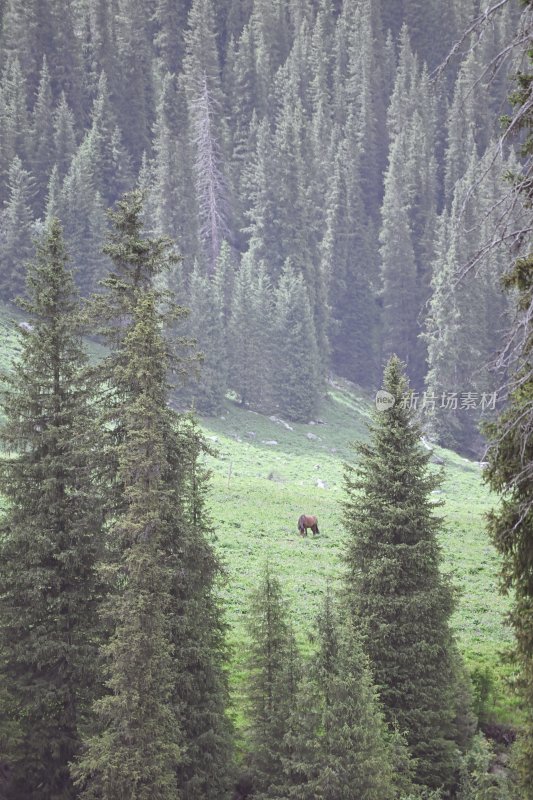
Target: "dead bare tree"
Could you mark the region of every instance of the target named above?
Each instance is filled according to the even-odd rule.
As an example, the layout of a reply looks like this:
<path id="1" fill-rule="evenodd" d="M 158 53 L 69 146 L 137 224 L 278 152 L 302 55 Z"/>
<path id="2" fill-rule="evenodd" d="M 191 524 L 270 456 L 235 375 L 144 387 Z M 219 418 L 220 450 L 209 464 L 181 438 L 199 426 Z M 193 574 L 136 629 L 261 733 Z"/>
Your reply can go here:
<path id="1" fill-rule="evenodd" d="M 206 76 L 204 76 L 198 92 L 192 103 L 192 120 L 194 128 L 196 187 L 201 224 L 200 231 L 203 243 L 205 247 L 210 271 L 214 273 L 222 242 L 228 237 L 229 231 L 228 219 L 230 206 L 228 189 L 222 166 L 222 154 L 215 128 L 215 102 L 210 91 Z"/>

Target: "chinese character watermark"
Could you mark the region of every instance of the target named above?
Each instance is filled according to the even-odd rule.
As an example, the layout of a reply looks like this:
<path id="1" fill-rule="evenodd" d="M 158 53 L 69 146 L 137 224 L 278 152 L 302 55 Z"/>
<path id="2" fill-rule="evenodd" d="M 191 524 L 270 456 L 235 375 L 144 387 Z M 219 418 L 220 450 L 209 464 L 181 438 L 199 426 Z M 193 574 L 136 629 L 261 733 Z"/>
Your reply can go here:
<path id="1" fill-rule="evenodd" d="M 420 392 L 410 391 L 403 394 L 399 402 L 399 408 L 415 411 L 420 410 L 428 412 L 434 412 L 439 409 L 451 412 L 460 411 L 474 411 L 479 410 L 483 412 L 496 409 L 497 391 L 491 393 L 485 392 L 467 391 L 459 392 L 445 391 L 438 395 L 433 392 Z M 379 390 L 376 395 L 375 402 L 378 411 L 388 411 L 396 405 L 396 398 L 390 393 L 384 390 Z"/>

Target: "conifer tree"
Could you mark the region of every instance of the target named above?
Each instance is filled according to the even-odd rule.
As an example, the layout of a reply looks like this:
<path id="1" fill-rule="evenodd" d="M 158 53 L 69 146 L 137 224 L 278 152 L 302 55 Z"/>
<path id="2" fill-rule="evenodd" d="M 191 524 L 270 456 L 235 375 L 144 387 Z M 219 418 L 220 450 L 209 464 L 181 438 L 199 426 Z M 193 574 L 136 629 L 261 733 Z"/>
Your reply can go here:
<path id="1" fill-rule="evenodd" d="M 405 736 L 416 765 L 416 782 L 431 788 L 450 787 L 457 764 L 457 754 L 453 739 L 454 646 L 449 621 L 453 608 L 452 591 L 439 571 L 441 558 L 437 537 L 440 521 L 435 517 L 430 492 L 439 482 L 428 470 L 430 454 L 419 447 L 420 430 L 414 422 L 408 399 L 408 386 L 400 360 L 393 356 L 386 367 L 383 386 L 395 404 L 387 410 L 375 413 L 370 432 L 370 443 L 356 446 L 361 459 L 358 467 L 348 469 L 346 479 L 345 525 L 348 532 L 346 588 L 349 608 L 363 635 L 363 645 L 368 656 L 388 722 L 396 725 Z"/>
<path id="2" fill-rule="evenodd" d="M 131 320 L 122 343 L 123 364 L 119 378 L 132 391 L 122 410 L 124 437 L 118 449 L 118 478 L 123 496 L 123 508 L 110 530 L 124 556 L 115 571 L 122 570 L 126 577 L 124 588 L 112 600 L 112 608 L 107 610 L 113 633 L 105 649 L 108 693 L 95 707 L 97 733 L 90 739 L 77 771 L 84 798 L 100 797 L 107 800 L 118 796 L 174 798 L 176 794 L 176 767 L 183 757 L 180 748 L 183 736 L 171 701 L 174 681 L 168 614 L 172 577 L 171 565 L 162 555 L 170 517 L 169 494 L 162 476 L 168 471 L 167 442 L 169 422 L 166 412 L 166 347 L 159 330 L 160 322 L 153 292 L 147 290 L 136 298 Z"/>
<path id="3" fill-rule="evenodd" d="M 449 111 L 447 124 L 448 140 L 445 158 L 445 196 L 449 207 L 452 203 L 454 188 L 467 171 L 471 156 L 470 140 L 474 141 L 479 156 L 483 154 L 491 138 L 494 116 L 491 112 L 488 89 L 482 77 L 485 69 L 484 60 L 487 56 L 487 49 L 483 46 L 471 48 L 462 63 L 455 83 L 453 99 Z"/>
<path id="4" fill-rule="evenodd" d="M 319 659 L 319 685 L 323 696 L 322 734 L 319 744 L 319 758 L 320 768 L 314 786 L 314 795 L 329 800 L 370 800 L 374 798 L 393 798 L 395 794 L 392 752 L 376 691 L 372 683 L 370 668 L 353 625 L 347 624 L 337 632 L 335 618 L 326 595 L 326 602 L 319 623 L 320 644 Z"/>
<path id="5" fill-rule="evenodd" d="M 239 395 L 242 404 L 251 404 L 254 408 L 266 411 L 271 407 L 271 392 L 272 346 L 269 334 L 271 313 L 271 290 L 264 263 L 255 261 L 253 255 L 248 252 L 242 257 L 240 267 L 236 273 L 230 318 L 228 328 L 229 380 L 230 387 Z"/>
<path id="6" fill-rule="evenodd" d="M 17 296 L 22 290 L 24 286 L 24 266 L 33 254 L 32 236 L 33 232 L 33 216 L 31 208 L 34 186 L 32 177 L 28 171 L 23 168 L 20 158 L 16 156 L 13 161 L 9 171 L 9 197 L 0 216 L 1 227 L 0 238 L 0 252 L 2 264 L 2 271 L 0 279 L 0 294 L 4 299 L 9 300 Z"/>
<path id="7" fill-rule="evenodd" d="M 520 690 L 526 717 L 516 747 L 516 764 L 519 777 L 518 797 L 529 800 L 533 797 L 533 591 L 532 567 L 533 561 L 533 431 L 531 411 L 533 394 L 533 331 L 531 317 L 533 302 L 533 257 L 528 243 L 510 270 L 504 276 L 504 286 L 514 299 L 514 315 L 504 360 L 510 374 L 510 388 L 506 407 L 495 423 L 486 428 L 490 443 L 486 476 L 490 487 L 501 495 L 501 507 L 489 516 L 489 533 L 502 558 L 502 589 L 506 592 L 512 591 L 514 600 L 510 618 L 515 637 L 515 657 L 520 670 Z M 510 99 L 515 117 L 513 121 L 514 130 L 526 133 L 520 149 L 526 164 L 533 151 L 532 120 L 530 101 L 533 82 L 532 56 L 528 50 L 525 69 L 517 75 L 515 87 Z M 531 220 L 531 185 L 527 167 L 514 170 L 515 195 L 521 199 Z M 529 25 L 533 9 L 531 0 L 526 0 L 524 14 L 524 25 Z"/>
<path id="8" fill-rule="evenodd" d="M 76 294 L 57 218 L 49 223 L 28 273 L 27 299 L 22 305 L 31 320 L 22 332 L 21 353 L 6 381 L 3 405 L 5 420 L 1 433 L 4 449 L 15 457 L 3 457 L 0 473 L 0 487 L 8 505 L 2 521 L 0 582 L 2 677 L 16 702 L 15 707 L 21 736 L 15 751 L 14 797 L 45 800 L 77 797 L 69 773 L 69 764 L 80 752 L 82 730 L 87 721 L 90 704 L 100 690 L 96 672 L 97 644 L 101 629 L 98 611 L 104 588 L 95 568 L 102 549 L 100 502 L 93 483 L 95 442 L 90 392 L 85 374 L 85 355 L 82 350 Z"/>
<path id="9" fill-rule="evenodd" d="M 326 230 L 321 246 L 322 270 L 328 285 L 329 331 L 332 365 L 337 373 L 356 383 L 365 386 L 375 385 L 379 329 L 379 311 L 377 299 L 377 236 L 373 225 L 366 213 L 361 192 L 359 158 L 350 155 L 349 141 L 344 140 L 339 144 L 333 168 L 331 184 L 326 203 Z"/>
<path id="10" fill-rule="evenodd" d="M 112 204 L 127 190 L 131 188 L 132 180 L 132 171 L 130 159 L 122 140 L 122 134 L 117 124 L 109 96 L 107 76 L 103 72 L 99 78 L 96 98 L 93 105 L 91 117 L 91 127 L 82 146 L 88 148 L 90 152 L 90 159 L 94 175 L 94 184 L 107 203 Z"/>
<path id="11" fill-rule="evenodd" d="M 253 7 L 250 19 L 250 24 L 258 50 L 258 59 L 260 66 L 259 70 L 261 79 L 267 89 L 266 96 L 270 102 L 272 96 L 273 80 L 278 69 L 286 60 L 290 50 L 290 30 L 287 4 L 280 0 L 274 0 L 270 2 L 266 0 L 253 0 Z"/>
<path id="12" fill-rule="evenodd" d="M 81 50 L 76 32 L 75 6 L 71 3 L 66 4 L 61 0 L 39 0 L 35 4 L 37 14 L 36 43 L 37 64 L 39 69 L 45 54 L 50 72 L 53 96 L 56 97 L 64 91 L 77 120 L 81 123 L 85 109 L 84 98 Z M 29 86 L 35 91 L 37 81 Z"/>
<path id="13" fill-rule="evenodd" d="M 471 139 L 471 154 L 469 166 L 464 177 L 456 184 L 451 211 L 443 210 L 436 235 L 436 257 L 433 265 L 432 296 L 429 302 L 425 337 L 428 348 L 427 396 L 431 401 L 425 410 L 431 432 L 444 445 L 478 454 L 484 447 L 478 430 L 479 422 L 494 414 L 496 381 L 490 370 L 490 365 L 503 341 L 508 322 L 507 303 L 501 291 L 501 278 L 504 272 L 507 254 L 503 246 L 486 247 L 493 239 L 493 229 L 504 210 L 509 207 L 510 199 L 501 181 L 501 168 L 495 161 L 490 151 L 480 160 Z M 484 248 L 483 270 L 475 263 Z"/>
<path id="14" fill-rule="evenodd" d="M 2 22 L 0 42 L 0 51 L 2 55 L 2 61 L 9 61 L 15 54 L 19 61 L 25 79 L 29 81 L 32 89 L 37 87 L 40 65 L 36 45 L 36 34 L 38 25 L 37 10 L 37 3 L 33 0 L 22 5 L 16 0 L 7 0 L 2 15 Z"/>
<path id="15" fill-rule="evenodd" d="M 274 405 L 281 414 L 292 420 L 308 422 L 312 418 L 318 406 L 320 389 L 318 352 L 313 318 L 308 294 L 302 276 L 295 272 L 290 261 L 287 261 L 274 295 L 273 320 L 273 347 L 276 354 L 277 364 L 272 376 L 272 392 Z"/>
<path id="16" fill-rule="evenodd" d="M 190 102 L 190 115 L 195 151 L 195 182 L 200 222 L 200 237 L 204 246 L 205 260 L 210 272 L 214 272 L 223 240 L 228 238 L 230 212 L 229 193 L 223 166 L 222 151 L 216 129 L 215 114 L 215 98 L 210 88 L 208 79 L 205 75 Z"/>
<path id="17" fill-rule="evenodd" d="M 59 173 L 57 165 L 54 165 L 50 176 L 45 206 L 45 219 L 48 224 L 54 217 L 58 217 L 59 213 L 60 184 Z"/>
<path id="18" fill-rule="evenodd" d="M 94 186 L 94 153 L 91 147 L 90 140 L 86 139 L 81 145 L 72 161 L 61 190 L 59 198 L 59 206 L 65 229 L 65 235 L 76 269 L 76 281 L 83 295 L 88 295 L 95 289 L 99 280 L 104 276 L 108 261 L 102 250 L 107 227 L 107 221 L 101 196 Z"/>
<path id="19" fill-rule="evenodd" d="M 6 186 L 10 168 L 16 156 L 23 161 L 27 154 L 28 136 L 30 128 L 28 116 L 27 101 L 27 86 L 18 59 L 14 56 L 9 58 L 4 68 L 0 83 L 0 201 L 7 200 Z"/>
<path id="20" fill-rule="evenodd" d="M 206 537 L 206 517 L 203 508 L 204 478 L 198 465 L 200 441 L 197 433 L 178 429 L 178 420 L 168 406 L 168 372 L 175 366 L 162 326 L 181 314 L 168 295 L 153 288 L 160 272 L 176 261 L 173 244 L 167 239 L 144 239 L 142 229 L 142 195 L 137 190 L 123 197 L 112 217 L 115 227 L 106 249 L 115 269 L 102 284 L 108 292 L 95 300 L 93 311 L 111 351 L 102 367 L 101 378 L 112 390 L 103 406 L 107 434 L 100 451 L 109 487 L 104 504 L 110 516 L 110 542 L 114 558 L 108 568 L 116 589 L 105 613 L 113 633 L 103 651 L 110 694 L 95 706 L 96 726 L 76 771 L 83 798 L 150 797 L 173 798 L 180 794 L 193 800 L 223 796 L 231 767 L 230 736 L 224 713 L 226 688 L 222 669 L 223 629 L 213 589 L 219 568 Z"/>
<path id="21" fill-rule="evenodd" d="M 87 75 L 86 80 L 91 96 L 96 96 L 98 89 L 98 83 L 103 72 L 111 83 L 110 91 L 113 95 L 118 87 L 118 67 L 116 11 L 116 4 L 110 3 L 105 0 L 93 0 L 84 11 L 85 15 L 84 22 L 85 39 L 84 44 L 84 58 Z"/>
<path id="22" fill-rule="evenodd" d="M 54 160 L 58 167 L 59 175 L 62 179 L 67 173 L 76 150 L 76 144 L 75 123 L 74 116 L 68 105 L 66 97 L 62 92 L 54 116 L 54 132 L 53 137 L 55 153 L 54 154 Z"/>
<path id="23" fill-rule="evenodd" d="M 180 252 L 183 257 L 181 268 L 187 273 L 191 271 L 195 258 L 199 257 L 198 208 L 195 192 L 193 156 L 193 148 L 188 136 L 188 112 L 184 89 L 171 74 L 166 74 L 163 78 L 156 110 L 156 117 L 153 134 L 153 144 L 154 156 L 150 163 L 150 181 L 145 208 L 149 205 L 153 208 L 152 223 L 156 235 L 174 237 L 180 244 Z M 168 279 L 172 289 L 177 290 L 177 276 L 171 274 Z"/>
<path id="24" fill-rule="evenodd" d="M 141 0 L 123 0 L 116 15 L 119 73 L 121 77 L 121 91 L 116 103 L 117 121 L 124 138 L 124 145 L 133 162 L 134 167 L 138 168 L 144 152 L 149 153 L 151 147 L 150 134 L 154 113 L 154 84 L 151 60 L 151 44 L 149 40 L 149 31 L 148 16 Z"/>
<path id="25" fill-rule="evenodd" d="M 46 60 L 44 57 L 42 67 L 38 92 L 32 116 L 31 145 L 31 156 L 32 170 L 36 183 L 35 206 L 39 214 L 42 211 L 51 168 L 55 160 L 53 132 L 54 128 L 52 96 L 50 76 Z"/>
<path id="26" fill-rule="evenodd" d="M 203 462 L 205 454 L 210 452 L 193 418 L 187 417 L 178 422 L 176 446 L 171 449 L 170 461 L 175 477 L 173 484 L 174 491 L 172 533 L 167 547 L 174 559 L 174 580 L 171 603 L 171 632 L 177 676 L 174 687 L 173 702 L 179 713 L 179 722 L 183 732 L 186 756 L 178 768 L 178 789 L 187 800 L 223 800 L 227 795 L 233 774 L 233 730 L 227 715 L 228 704 L 226 626 L 222 618 L 217 591 L 221 568 L 213 549 L 214 525 L 206 507 L 209 474 Z M 176 542 L 180 543 L 181 551 L 176 552 Z"/>
<path id="27" fill-rule="evenodd" d="M 247 695 L 249 706 L 249 760 L 254 777 L 254 788 L 262 798 L 277 796 L 274 788 L 280 780 L 282 773 L 284 749 L 283 740 L 287 730 L 287 722 L 294 700 L 298 669 L 295 657 L 295 643 L 279 581 L 272 572 L 270 566 L 266 565 L 252 600 L 249 630 L 251 640 L 248 669 Z M 290 664 L 290 671 L 287 675 L 287 668 Z"/>
<path id="28" fill-rule="evenodd" d="M 395 351 L 407 364 L 414 384 L 420 389 L 425 373 L 425 347 L 420 335 L 422 328 L 422 316 L 430 291 L 430 274 L 428 268 L 432 258 L 437 196 L 435 149 L 435 100 L 427 72 L 419 68 L 418 61 L 411 48 L 407 29 L 403 27 L 401 34 L 399 61 L 394 88 L 389 105 L 387 124 L 390 140 L 388 167 L 385 176 L 380 237 L 383 316 L 383 352 L 387 358 Z"/>
<path id="29" fill-rule="evenodd" d="M 226 334 L 224 322 L 223 288 L 215 276 L 203 276 L 197 263 L 189 279 L 188 296 L 188 304 L 191 309 L 185 327 L 185 332 L 192 337 L 202 355 L 202 362 L 194 382 L 185 387 L 186 394 L 193 400 L 194 407 L 202 413 L 215 415 L 220 412 L 228 386 L 228 360 L 226 344 Z"/>
<path id="30" fill-rule="evenodd" d="M 317 620 L 317 647 L 305 672 L 306 676 L 299 682 L 284 741 L 284 784 L 275 796 L 281 798 L 298 798 L 302 800 L 364 800 L 393 798 L 412 789 L 409 771 L 411 767 L 401 737 L 388 732 L 372 680 L 368 658 L 363 652 L 359 635 L 350 621 L 340 621 L 329 584 Z"/>
<path id="31" fill-rule="evenodd" d="M 375 3 L 370 0 L 346 0 L 336 25 L 334 48 L 335 61 L 333 85 L 333 101 L 335 118 L 350 143 L 349 158 L 358 158 L 360 177 L 360 191 L 365 198 L 365 209 L 370 218 L 377 222 L 382 193 L 382 176 L 386 163 L 387 139 L 385 106 L 387 95 L 383 82 L 382 63 L 379 52 L 383 44 L 383 35 Z"/>
<path id="32" fill-rule="evenodd" d="M 184 54 L 184 34 L 186 29 L 187 15 L 190 8 L 190 1 L 175 2 L 175 0 L 156 0 L 154 15 L 154 20 L 156 24 L 156 30 L 154 38 L 154 42 L 160 74 L 164 75 L 168 73 L 177 75 L 180 69 Z"/>

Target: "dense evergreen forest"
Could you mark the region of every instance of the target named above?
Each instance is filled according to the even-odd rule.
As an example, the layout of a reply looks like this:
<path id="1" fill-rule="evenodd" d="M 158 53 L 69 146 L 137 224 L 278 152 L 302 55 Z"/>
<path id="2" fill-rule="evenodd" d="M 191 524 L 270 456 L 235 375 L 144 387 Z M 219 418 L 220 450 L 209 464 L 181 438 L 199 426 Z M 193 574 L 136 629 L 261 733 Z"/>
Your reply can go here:
<path id="1" fill-rule="evenodd" d="M 533 797 L 532 492 L 531 256 L 523 248 L 532 201 L 531 73 L 518 70 L 514 42 L 531 63 L 531 0 L 497 2 L 488 12 L 473 0 L 0 0 L 0 299 L 22 307 L 17 355 L 2 382 L 0 484 L 0 798 L 8 800 L 450 800 L 529 800 Z M 210 450 L 189 407 L 217 415 L 228 395 L 251 410 L 298 422 L 312 420 L 331 374 L 393 399 L 385 412 L 375 409 L 354 466 L 346 466 L 342 506 L 345 535 L 342 581 L 328 586 L 305 653 L 298 644 L 281 583 L 268 562 L 247 608 L 249 652 L 241 687 L 231 697 L 226 624 L 219 591 L 224 572 L 213 543 L 205 456 Z M 502 558 L 502 585 L 512 591 L 519 730 L 511 758 L 499 763 L 478 725 L 473 687 L 451 624 L 457 593 L 442 569 L 437 475 L 422 434 L 463 453 L 482 453 L 482 432 L 490 442 L 486 480 L 504 498 L 489 519 L 489 533 Z M 507 379 L 507 406 L 497 408 L 495 390 Z M 87 337 L 98 343 L 99 358 L 87 357 Z M 501 121 L 522 145 L 515 151 Z"/>
<path id="2" fill-rule="evenodd" d="M 324 378 L 332 372 L 374 391 L 386 360 L 394 351 L 404 360 L 431 430 L 441 443 L 479 454 L 478 418 L 490 414 L 494 382 L 487 368 L 507 326 L 506 305 L 498 284 L 509 254 L 493 247 L 484 262 L 483 275 L 474 267 L 457 290 L 456 275 L 491 241 L 509 191 L 501 181 L 510 153 L 496 163 L 493 150 L 510 89 L 507 60 L 496 58 L 514 37 L 520 6 L 509 1 L 493 16 L 480 37 L 465 38 L 439 79 L 433 73 L 479 12 L 479 0 L 356 0 L 212 0 L 178 1 L 6 0 L 1 4 L 0 107 L 1 296 L 9 301 L 24 288 L 23 263 L 32 253 L 32 238 L 52 215 L 60 216 L 81 293 L 90 294 L 110 265 L 101 248 L 109 225 L 105 211 L 126 190 L 138 185 L 145 193 L 144 224 L 150 235 L 173 237 L 182 259 L 165 279 L 192 313 L 183 330 L 206 352 L 202 380 L 182 391 L 182 400 L 207 413 L 216 413 L 228 388 L 253 408 L 300 421 L 313 417 Z"/>

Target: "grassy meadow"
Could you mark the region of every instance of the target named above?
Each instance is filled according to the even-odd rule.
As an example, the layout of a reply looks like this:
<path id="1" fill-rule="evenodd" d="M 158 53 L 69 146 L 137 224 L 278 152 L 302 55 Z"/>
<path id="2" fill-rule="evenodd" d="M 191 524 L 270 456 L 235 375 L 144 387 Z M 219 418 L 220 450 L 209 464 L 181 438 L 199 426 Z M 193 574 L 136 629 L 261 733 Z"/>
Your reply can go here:
<path id="1" fill-rule="evenodd" d="M 243 712 L 239 700 L 246 653 L 246 622 L 249 596 L 267 559 L 282 581 L 293 621 L 303 650 L 309 650 L 315 614 L 328 580 L 334 580 L 341 573 L 344 535 L 341 519 L 344 463 L 354 461 L 355 455 L 349 443 L 366 437 L 372 399 L 345 382 L 335 381 L 328 385 L 315 424 L 291 424 L 243 409 L 229 400 L 221 417 L 201 418 L 201 426 L 216 455 L 206 457 L 211 474 L 209 505 L 215 528 L 215 545 L 225 568 L 226 580 L 221 589 L 227 613 L 231 651 L 231 682 L 234 693 L 237 721 Z M 495 690 L 490 702 L 490 710 L 499 721 L 513 722 L 517 714 L 509 683 L 511 668 L 500 657 L 510 647 L 511 635 L 504 622 L 509 600 L 497 593 L 498 558 L 486 535 L 483 518 L 495 500 L 482 481 L 479 465 L 451 452 L 436 448 L 436 453 L 444 460 L 443 477 L 442 492 L 434 497 L 444 503 L 437 512 L 446 519 L 441 539 L 445 571 L 451 575 L 458 592 L 458 607 L 453 620 L 460 647 L 470 670 L 488 668 L 494 677 Z M 0 373 L 6 371 L 18 349 L 15 327 L 23 318 L 0 304 Z M 317 514 L 321 533 L 319 537 L 300 538 L 296 528 L 300 513 Z M 90 343 L 91 357 L 96 358 L 102 349 Z"/>
<path id="2" fill-rule="evenodd" d="M 238 697 L 246 654 L 246 619 L 249 595 L 266 560 L 282 580 L 293 621 L 303 648 L 309 650 L 315 613 L 328 579 L 334 580 L 342 572 L 342 556 L 345 534 L 342 527 L 343 465 L 356 459 L 350 443 L 366 437 L 372 397 L 359 394 L 348 383 L 336 381 L 329 385 L 315 425 L 291 424 L 246 410 L 229 401 L 220 418 L 202 418 L 202 427 L 210 444 L 218 451 L 216 457 L 208 457 L 211 477 L 210 510 L 215 523 L 216 546 L 225 566 L 227 578 L 223 591 L 232 643 L 232 684 Z M 435 451 L 446 464 L 433 467 L 443 473 L 443 485 L 435 500 L 444 503 L 437 511 L 445 520 L 441 539 L 445 572 L 451 576 L 458 593 L 458 606 L 453 621 L 460 648 L 470 670 L 489 670 L 494 679 L 494 691 L 489 701 L 489 712 L 500 721 L 512 722 L 517 717 L 510 686 L 511 670 L 500 658 L 510 646 L 511 634 L 504 622 L 509 603 L 497 590 L 498 557 L 485 532 L 484 516 L 496 500 L 484 485 L 479 464 L 437 447 Z M 300 513 L 317 514 L 321 533 L 319 537 L 300 538 L 296 525 Z"/>

